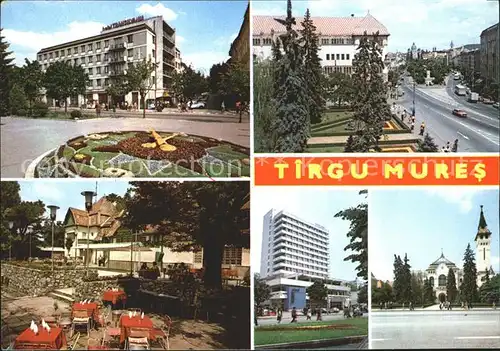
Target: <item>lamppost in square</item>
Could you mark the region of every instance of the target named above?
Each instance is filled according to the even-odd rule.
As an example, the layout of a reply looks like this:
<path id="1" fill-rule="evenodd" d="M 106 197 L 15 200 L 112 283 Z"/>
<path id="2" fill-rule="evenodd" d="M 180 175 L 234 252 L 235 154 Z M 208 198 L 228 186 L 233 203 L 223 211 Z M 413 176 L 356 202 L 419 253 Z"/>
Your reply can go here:
<path id="1" fill-rule="evenodd" d="M 10 230 L 9 247 L 9 261 L 11 261 L 12 257 L 11 257 L 12 239 L 12 230 L 14 226 L 14 223 L 11 219 L 8 223 L 9 230 Z"/>
<path id="2" fill-rule="evenodd" d="M 87 239 L 87 250 L 85 256 L 85 266 L 87 274 L 88 274 L 89 259 L 88 254 L 89 256 L 90 232 L 90 224 L 91 219 L 90 214 L 92 207 L 93 203 L 93 199 L 97 194 L 93 191 L 83 191 L 80 195 L 84 196 L 85 202 L 85 208 L 88 214 L 88 218 Z"/>
<path id="3" fill-rule="evenodd" d="M 59 207 L 54 205 L 51 205 L 47 206 L 50 212 L 50 217 L 52 224 L 51 242 L 52 242 L 51 258 L 52 262 L 52 278 L 54 278 L 54 238 L 55 226 L 56 214 Z"/>

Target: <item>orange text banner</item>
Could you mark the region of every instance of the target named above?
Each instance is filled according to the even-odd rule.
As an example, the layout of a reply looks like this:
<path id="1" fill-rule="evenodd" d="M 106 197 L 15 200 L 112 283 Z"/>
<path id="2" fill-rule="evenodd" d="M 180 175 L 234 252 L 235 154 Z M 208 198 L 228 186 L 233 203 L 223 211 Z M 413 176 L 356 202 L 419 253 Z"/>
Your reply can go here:
<path id="1" fill-rule="evenodd" d="M 447 186 L 475 185 L 486 186 L 499 185 L 499 156 L 471 156 L 449 157 L 428 156 L 414 157 L 285 157 L 281 158 L 273 157 L 254 157 L 255 185 L 314 185 L 323 186 L 328 185 L 363 186 L 394 185 L 411 186 L 415 185 L 420 186 L 426 185 Z"/>

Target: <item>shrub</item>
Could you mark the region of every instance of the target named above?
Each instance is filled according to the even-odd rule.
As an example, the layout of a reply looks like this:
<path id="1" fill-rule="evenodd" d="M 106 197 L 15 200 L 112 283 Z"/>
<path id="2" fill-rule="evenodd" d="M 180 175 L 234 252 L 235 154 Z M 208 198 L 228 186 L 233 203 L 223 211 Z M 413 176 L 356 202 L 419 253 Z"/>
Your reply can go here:
<path id="1" fill-rule="evenodd" d="M 70 114 L 72 118 L 81 118 L 82 116 L 82 112 L 79 110 L 72 110 Z"/>
<path id="2" fill-rule="evenodd" d="M 24 108 L 15 110 L 16 109 L 12 108 L 12 114 L 19 116 L 26 116 L 27 114 L 27 110 L 25 109 Z"/>
<path id="3" fill-rule="evenodd" d="M 46 117 L 49 111 L 48 105 L 42 102 L 35 102 L 32 109 L 32 113 L 33 117 Z"/>
<path id="4" fill-rule="evenodd" d="M 26 116 L 27 112 L 28 103 L 23 90 L 19 85 L 15 84 L 12 88 L 9 95 L 9 103 L 11 110 L 11 115 Z"/>

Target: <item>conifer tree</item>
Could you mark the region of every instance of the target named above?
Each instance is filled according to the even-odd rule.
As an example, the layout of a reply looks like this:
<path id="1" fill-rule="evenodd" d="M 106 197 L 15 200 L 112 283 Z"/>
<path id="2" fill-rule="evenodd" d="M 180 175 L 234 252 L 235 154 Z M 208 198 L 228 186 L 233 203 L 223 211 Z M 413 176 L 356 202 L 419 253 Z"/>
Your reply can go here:
<path id="1" fill-rule="evenodd" d="M 3 39 L 5 39 L 1 34 L 2 29 L 0 27 L 0 116 L 6 116 L 10 113 L 9 102 L 9 93 L 11 89 L 11 73 L 14 66 L 12 62 L 15 58 L 8 57 L 13 53 L 10 51 L 8 51 L 10 45 Z"/>
<path id="2" fill-rule="evenodd" d="M 356 132 L 355 133 L 353 146 L 356 152 L 380 151 L 379 142 L 383 133 L 384 122 L 391 117 L 390 107 L 387 102 L 387 87 L 383 80 L 382 74 L 384 66 L 382 59 L 382 51 L 379 45 L 378 32 L 374 34 L 372 39 L 368 39 L 366 31 L 360 41 L 358 49 L 353 61 L 353 73 L 352 78 L 354 88 L 352 94 L 353 120 Z"/>
<path id="3" fill-rule="evenodd" d="M 471 248 L 469 243 L 465 251 L 464 255 L 463 274 L 463 278 L 462 283 L 460 287 L 462 300 L 469 303 L 475 302 L 477 299 L 477 269 L 476 267 L 474 253 Z"/>
<path id="4" fill-rule="evenodd" d="M 456 300 L 457 294 L 457 289 L 455 275 L 454 271 L 450 268 L 448 272 L 446 288 L 448 301 L 453 302 Z"/>
<path id="5" fill-rule="evenodd" d="M 277 108 L 276 118 L 273 121 L 272 129 L 275 133 L 276 139 L 276 143 L 273 151 L 278 152 L 299 153 L 304 151 L 307 145 L 307 141 L 310 135 L 310 121 L 307 108 L 307 96 L 304 90 L 305 83 L 303 77 L 303 66 L 302 61 L 303 51 L 299 45 L 298 34 L 293 28 L 296 19 L 292 17 L 292 9 L 291 0 L 288 0 L 287 7 L 287 16 L 285 20 L 279 19 L 274 20 L 286 26 L 286 33 L 280 36 L 280 40 L 283 47 L 283 57 L 276 63 L 277 67 L 276 76 L 277 82 L 274 97 Z"/>
<path id="6" fill-rule="evenodd" d="M 405 254 L 405 255 L 401 269 L 402 282 L 401 287 L 402 297 L 401 295 L 402 301 L 403 303 L 407 303 L 411 301 L 412 299 L 411 271 L 411 267 L 409 263 L 409 260 L 406 253 Z"/>
<path id="7" fill-rule="evenodd" d="M 318 44 L 319 37 L 316 32 L 316 28 L 311 18 L 309 9 L 307 9 L 302 25 L 303 29 L 300 31 L 302 38 L 301 42 L 304 53 L 304 68 L 305 88 L 308 95 L 308 110 L 311 124 L 320 123 L 322 111 L 325 105 L 325 100 L 323 94 L 322 81 L 323 83 L 323 74 L 321 64 L 321 60 L 318 54 L 319 49 Z"/>
<path id="8" fill-rule="evenodd" d="M 437 152 L 440 150 L 439 149 L 433 138 L 428 134 L 430 133 L 426 133 L 423 140 L 419 139 L 417 142 L 417 152 Z"/>
<path id="9" fill-rule="evenodd" d="M 353 136 L 351 133 L 347 139 L 344 149 L 344 152 L 349 153 L 350 153 L 354 152 L 353 143 Z"/>
<path id="10" fill-rule="evenodd" d="M 393 292 L 395 299 L 397 302 L 401 301 L 402 297 L 402 273 L 403 263 L 399 255 L 394 255 L 393 271 L 394 275 L 393 288 Z"/>

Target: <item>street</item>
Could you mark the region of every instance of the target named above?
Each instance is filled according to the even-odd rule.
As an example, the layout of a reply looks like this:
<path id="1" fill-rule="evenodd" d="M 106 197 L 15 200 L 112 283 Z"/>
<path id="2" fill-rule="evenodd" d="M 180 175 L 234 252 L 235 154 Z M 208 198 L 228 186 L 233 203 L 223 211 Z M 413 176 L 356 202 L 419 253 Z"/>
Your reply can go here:
<path id="1" fill-rule="evenodd" d="M 448 142 L 452 143 L 458 138 L 458 152 L 500 152 L 500 121 L 498 117 L 498 111 L 491 106 L 484 105 L 480 103 L 476 104 L 467 103 L 463 98 L 450 96 L 447 90 L 452 87 L 423 87 L 417 86 L 415 90 L 415 98 L 416 120 L 414 133 L 418 133 L 421 122 L 425 122 L 426 130 L 434 139 L 440 148 Z M 413 87 L 409 84 L 403 84 L 405 93 L 403 100 L 399 102 L 407 111 L 411 111 L 413 104 Z M 454 108 L 464 109 L 468 114 L 468 118 L 462 118 L 455 116 L 451 113 Z"/>
<path id="2" fill-rule="evenodd" d="M 70 139 L 81 135 L 99 132 L 128 130 L 133 131 L 146 131 L 153 128 L 159 131 L 170 132 L 182 132 L 190 134 L 210 136 L 214 138 L 221 139 L 244 146 L 249 147 L 250 139 L 249 123 L 225 123 L 221 120 L 216 123 L 185 120 L 183 115 L 176 115 L 167 119 L 153 118 L 107 118 L 84 120 L 78 122 L 69 120 L 37 119 L 2 117 L 0 132 L 1 163 L 0 165 L 2 178 L 22 178 L 29 164 L 35 159 L 44 153 L 59 146 Z"/>
<path id="3" fill-rule="evenodd" d="M 370 312 L 371 348 L 378 349 L 431 348 L 500 348 L 500 310 L 471 311 L 404 311 Z"/>
<path id="4" fill-rule="evenodd" d="M 278 324 L 276 317 L 267 317 L 265 318 L 259 318 L 258 320 L 259 326 L 274 325 Z M 324 320 L 322 321 L 340 320 L 344 319 L 343 313 L 338 313 L 334 314 L 328 314 L 330 315 L 323 314 L 322 319 Z M 316 321 L 316 317 L 312 316 L 312 321 L 307 321 L 305 316 L 299 315 L 298 320 L 298 324 L 308 322 L 308 323 Z M 284 313 L 281 324 L 286 324 L 291 322 L 291 318 L 289 313 Z M 363 318 L 367 318 L 369 314 L 364 314 Z"/>

